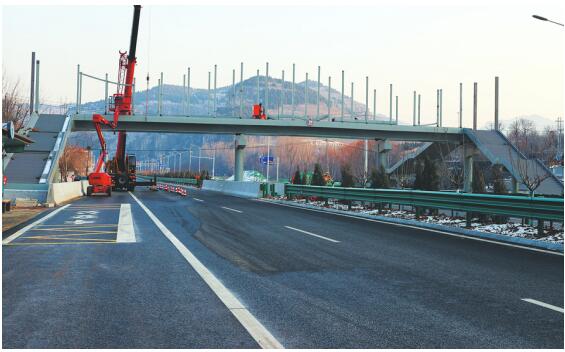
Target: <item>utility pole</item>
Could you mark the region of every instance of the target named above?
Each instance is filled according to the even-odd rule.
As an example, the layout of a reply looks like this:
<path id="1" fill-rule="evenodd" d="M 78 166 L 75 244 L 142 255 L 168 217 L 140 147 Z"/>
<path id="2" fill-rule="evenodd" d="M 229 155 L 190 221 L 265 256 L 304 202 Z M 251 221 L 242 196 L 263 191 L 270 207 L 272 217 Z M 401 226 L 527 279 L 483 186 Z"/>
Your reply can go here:
<path id="1" fill-rule="evenodd" d="M 270 136 L 267 136 L 267 161 L 266 174 L 267 182 L 269 182 L 269 175 L 270 157 Z"/>

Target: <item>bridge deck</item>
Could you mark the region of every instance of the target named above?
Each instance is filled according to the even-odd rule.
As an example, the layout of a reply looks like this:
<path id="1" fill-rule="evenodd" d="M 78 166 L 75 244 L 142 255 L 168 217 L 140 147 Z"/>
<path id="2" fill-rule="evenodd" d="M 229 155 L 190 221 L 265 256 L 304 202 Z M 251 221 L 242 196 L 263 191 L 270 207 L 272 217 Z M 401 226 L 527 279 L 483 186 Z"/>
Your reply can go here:
<path id="1" fill-rule="evenodd" d="M 374 121 L 367 123 L 363 121 L 353 122 L 312 121 L 311 125 L 303 119 L 285 119 L 267 120 L 241 119 L 237 117 L 228 117 L 178 116 L 135 115 L 120 118 L 119 128 L 132 132 L 190 133 L 231 134 L 293 136 L 328 138 L 346 138 L 350 139 L 361 138 L 399 140 L 424 141 L 449 141 L 456 142 L 461 141 L 463 129 L 447 127 L 414 126 L 383 124 Z M 85 131 L 94 130 L 91 115 L 80 114 L 73 116 L 72 131 Z M 109 120 L 112 115 L 106 115 Z"/>

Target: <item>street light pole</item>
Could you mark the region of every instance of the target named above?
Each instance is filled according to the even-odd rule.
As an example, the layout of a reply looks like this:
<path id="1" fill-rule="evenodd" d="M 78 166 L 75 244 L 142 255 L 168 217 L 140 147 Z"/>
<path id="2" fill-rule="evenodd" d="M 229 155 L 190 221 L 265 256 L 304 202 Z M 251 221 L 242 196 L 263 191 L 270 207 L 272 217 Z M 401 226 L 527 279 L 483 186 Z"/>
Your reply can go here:
<path id="1" fill-rule="evenodd" d="M 543 21 L 545 21 L 553 23 L 563 27 L 564 25 L 564 24 L 550 20 L 544 17 L 537 15 L 532 15 L 533 18 Z"/>

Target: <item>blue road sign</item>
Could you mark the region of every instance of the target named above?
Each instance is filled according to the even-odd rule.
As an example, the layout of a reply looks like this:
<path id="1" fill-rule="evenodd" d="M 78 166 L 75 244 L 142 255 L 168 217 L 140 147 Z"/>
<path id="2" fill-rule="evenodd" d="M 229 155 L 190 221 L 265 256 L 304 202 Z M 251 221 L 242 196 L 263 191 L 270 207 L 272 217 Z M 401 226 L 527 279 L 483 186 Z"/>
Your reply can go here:
<path id="1" fill-rule="evenodd" d="M 260 157 L 260 162 L 265 165 L 267 164 L 267 160 L 268 160 L 268 164 L 271 165 L 273 164 L 274 157 L 272 156 L 266 157 L 268 156 L 264 156 Z"/>

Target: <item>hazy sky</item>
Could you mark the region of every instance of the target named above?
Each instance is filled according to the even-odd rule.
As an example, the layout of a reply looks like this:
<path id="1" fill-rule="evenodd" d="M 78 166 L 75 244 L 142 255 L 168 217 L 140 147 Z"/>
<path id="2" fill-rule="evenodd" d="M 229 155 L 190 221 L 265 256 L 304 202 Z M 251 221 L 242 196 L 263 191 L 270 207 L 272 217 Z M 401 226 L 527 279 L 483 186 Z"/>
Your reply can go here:
<path id="1" fill-rule="evenodd" d="M 496 1 L 469 0 L 453 1 L 378 1 L 371 5 L 332 2 L 329 7 L 316 2 L 308 6 L 284 5 L 261 6 L 257 3 L 244 6 L 205 5 L 167 6 L 144 5 L 141 14 L 136 74 L 139 83 L 150 72 L 151 86 L 156 85 L 159 72 L 164 71 L 165 83 L 182 84 L 182 76 L 189 65 L 193 73 L 193 86 L 206 88 L 207 72 L 218 64 L 218 85 L 231 84 L 232 71 L 243 60 L 245 78 L 255 74 L 258 67 L 263 75 L 266 61 L 270 62 L 270 75 L 279 78 L 283 68 L 289 78 L 293 62 L 297 64 L 297 81 L 303 81 L 305 72 L 315 79 L 317 66 L 321 64 L 323 84 L 331 74 L 333 88 L 340 88 L 340 71 L 345 70 L 347 95 L 351 81 L 355 82 L 355 100 L 365 101 L 365 76 L 369 75 L 370 91 L 377 89 L 377 111 L 388 115 L 388 83 L 394 83 L 394 94 L 399 96 L 401 121 L 412 121 L 412 90 L 422 93 L 422 115 L 426 123 L 435 120 L 435 88 L 443 88 L 444 125 L 456 125 L 459 100 L 459 81 L 464 83 L 464 124 L 470 127 L 472 112 L 472 83 L 478 81 L 479 125 L 491 122 L 494 109 L 494 76 L 499 75 L 501 84 L 500 107 L 501 119 L 536 113 L 552 120 L 564 113 L 564 28 L 556 25 L 532 19 L 531 14 L 539 14 L 560 22 L 564 21 L 564 1 Z M 133 9 L 130 5 L 106 6 L 4 6 L 2 16 L 2 66 L 9 80 L 21 80 L 22 94 L 29 95 L 30 53 L 35 50 L 41 62 L 40 86 L 42 99 L 49 103 L 74 102 L 76 94 L 76 64 L 86 73 L 102 77 L 107 71 L 115 80 L 118 50 L 128 50 Z M 103 99 L 103 83 L 85 82 L 83 101 Z"/>

